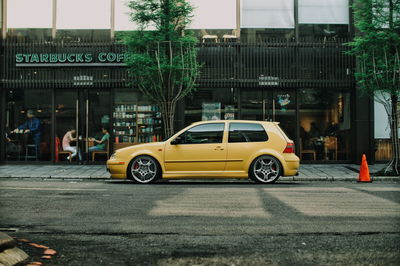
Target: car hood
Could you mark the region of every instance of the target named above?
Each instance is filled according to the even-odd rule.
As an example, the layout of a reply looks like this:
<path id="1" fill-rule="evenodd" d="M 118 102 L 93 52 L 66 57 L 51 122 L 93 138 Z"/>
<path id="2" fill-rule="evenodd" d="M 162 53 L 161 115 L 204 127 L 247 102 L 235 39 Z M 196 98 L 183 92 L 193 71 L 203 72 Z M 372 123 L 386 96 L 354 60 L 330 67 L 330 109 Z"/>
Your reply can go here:
<path id="1" fill-rule="evenodd" d="M 116 151 L 117 153 L 122 152 L 132 152 L 140 149 L 144 149 L 152 147 L 164 147 L 165 143 L 166 142 L 153 142 L 151 143 L 146 143 L 134 145 L 127 147 L 119 149 Z"/>

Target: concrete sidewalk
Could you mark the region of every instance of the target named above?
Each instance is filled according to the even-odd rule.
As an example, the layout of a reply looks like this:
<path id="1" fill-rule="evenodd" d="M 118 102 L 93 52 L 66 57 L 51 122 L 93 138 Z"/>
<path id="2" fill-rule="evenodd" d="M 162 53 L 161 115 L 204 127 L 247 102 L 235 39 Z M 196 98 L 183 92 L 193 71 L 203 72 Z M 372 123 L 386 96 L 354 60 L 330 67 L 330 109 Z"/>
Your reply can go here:
<path id="1" fill-rule="evenodd" d="M 106 170 L 105 165 L 0 165 L 0 178 L 32 178 L 55 179 L 92 179 L 96 180 L 101 179 L 109 179 L 110 175 Z M 359 166 L 352 164 L 331 164 L 327 165 L 311 164 L 303 164 L 301 166 L 299 176 L 282 178 L 279 180 L 310 181 L 356 181 L 358 177 L 358 172 Z M 373 177 L 377 181 L 400 181 L 400 177 Z M 371 174 L 383 168 L 383 165 L 378 164 L 369 166 Z"/>

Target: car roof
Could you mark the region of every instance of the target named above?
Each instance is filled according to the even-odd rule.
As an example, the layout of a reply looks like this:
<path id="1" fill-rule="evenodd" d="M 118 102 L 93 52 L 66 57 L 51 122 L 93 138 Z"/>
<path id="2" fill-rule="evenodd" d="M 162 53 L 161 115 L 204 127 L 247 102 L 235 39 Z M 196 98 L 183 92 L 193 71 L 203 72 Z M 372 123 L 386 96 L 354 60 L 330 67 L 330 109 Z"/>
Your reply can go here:
<path id="1" fill-rule="evenodd" d="M 242 123 L 255 123 L 272 124 L 279 124 L 279 122 L 260 121 L 254 120 L 209 120 L 207 121 L 200 121 L 192 123 L 191 125 L 205 124 L 208 123 L 223 123 L 227 122 Z"/>

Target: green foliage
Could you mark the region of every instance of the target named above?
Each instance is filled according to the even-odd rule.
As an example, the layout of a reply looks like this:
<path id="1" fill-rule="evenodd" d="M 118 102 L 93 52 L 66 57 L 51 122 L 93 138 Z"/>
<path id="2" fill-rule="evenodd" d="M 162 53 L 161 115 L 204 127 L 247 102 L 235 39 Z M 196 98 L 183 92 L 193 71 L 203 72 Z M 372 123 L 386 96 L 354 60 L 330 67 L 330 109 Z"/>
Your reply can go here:
<path id="1" fill-rule="evenodd" d="M 400 144 L 398 132 L 398 114 L 397 107 L 400 94 L 400 0 L 355 0 L 353 7 L 356 27 L 359 32 L 353 42 L 349 43 L 351 49 L 348 53 L 357 56 L 358 69 L 355 75 L 359 88 L 384 106 L 387 113 L 390 130 L 392 153 L 392 157 L 389 163 L 382 172 L 385 174 L 393 173 L 391 174 L 400 175 Z"/>
<path id="2" fill-rule="evenodd" d="M 197 40 L 190 31 L 186 30 L 186 26 L 191 22 L 193 8 L 184 0 L 134 0 L 129 2 L 129 7 L 132 9 L 131 18 L 140 28 L 124 36 L 124 42 L 127 47 L 127 58 L 126 63 L 130 68 L 129 72 L 140 89 L 157 102 L 162 102 L 178 100 L 185 96 L 186 94 L 195 89 L 195 80 L 199 71 L 199 66 L 196 60 L 197 51 L 196 47 Z"/>
<path id="3" fill-rule="evenodd" d="M 133 79 L 133 85 L 139 87 L 141 91 L 153 100 L 160 105 L 164 127 L 164 131 L 166 138 L 174 133 L 174 115 L 177 102 L 188 94 L 196 89 L 195 82 L 199 72 L 200 66 L 197 62 L 197 50 L 196 46 L 197 40 L 191 31 L 186 30 L 187 25 L 191 22 L 193 9 L 186 0 L 133 0 L 128 3 L 131 10 L 131 18 L 139 27 L 139 29 L 125 35 L 123 41 L 127 47 L 126 58 L 126 63 L 129 67 L 129 71 L 130 75 Z"/>
<path id="4" fill-rule="evenodd" d="M 368 94 L 373 95 L 375 91 L 383 91 L 393 95 L 399 95 L 400 91 L 400 62 L 399 58 L 400 48 L 400 0 L 355 0 L 353 5 L 355 25 L 359 32 L 352 43 L 347 44 L 351 47 L 349 54 L 356 55 L 358 64 L 358 70 L 355 75 L 359 87 Z"/>

